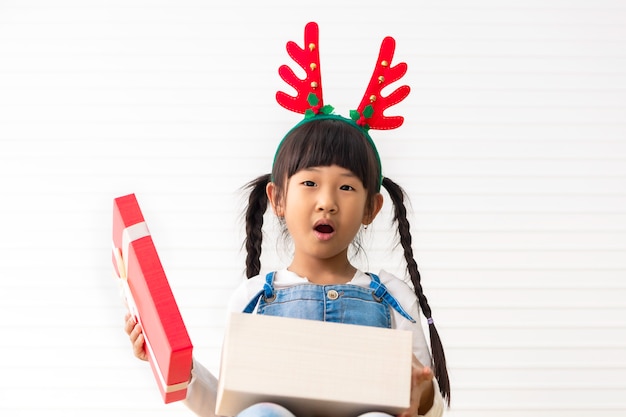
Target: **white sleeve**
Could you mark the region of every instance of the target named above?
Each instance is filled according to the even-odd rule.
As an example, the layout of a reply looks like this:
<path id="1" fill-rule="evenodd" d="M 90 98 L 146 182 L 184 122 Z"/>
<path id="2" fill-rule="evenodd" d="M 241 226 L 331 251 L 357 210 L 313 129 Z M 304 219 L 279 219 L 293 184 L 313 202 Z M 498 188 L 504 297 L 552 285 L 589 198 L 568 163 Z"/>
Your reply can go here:
<path id="1" fill-rule="evenodd" d="M 201 417 L 215 417 L 215 411 L 217 392 L 217 378 L 207 369 L 193 358 L 192 378 L 187 388 L 187 397 L 182 403 L 197 415 Z"/>
<path id="2" fill-rule="evenodd" d="M 392 309 L 393 323 L 393 328 L 404 330 L 410 330 L 413 335 L 413 353 L 423 365 L 433 367 L 430 349 L 422 325 L 422 316 L 417 297 L 408 284 L 391 274 L 385 271 L 380 271 L 380 279 L 389 291 L 402 307 L 414 320 L 414 323 L 404 317 L 394 309 Z"/>
<path id="3" fill-rule="evenodd" d="M 232 293 L 228 303 L 228 312 L 242 312 L 253 297 L 263 288 L 264 280 L 260 280 L 258 276 L 253 278 L 243 281 Z"/>

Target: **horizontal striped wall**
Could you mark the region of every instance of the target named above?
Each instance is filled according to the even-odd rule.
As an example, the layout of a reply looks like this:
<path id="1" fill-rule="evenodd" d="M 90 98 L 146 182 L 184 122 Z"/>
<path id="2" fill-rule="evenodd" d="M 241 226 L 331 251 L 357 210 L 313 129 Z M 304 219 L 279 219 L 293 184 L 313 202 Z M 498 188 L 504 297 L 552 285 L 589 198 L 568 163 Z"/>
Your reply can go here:
<path id="1" fill-rule="evenodd" d="M 158 416 L 189 415 L 181 404 L 162 404 L 148 366 L 134 358 L 122 326 L 124 307 L 111 270 L 110 244 L 112 198 L 133 192 L 139 199 L 194 344 L 196 358 L 217 373 L 227 298 L 243 277 L 242 184 L 268 171 L 279 138 L 301 118 L 285 111 L 274 102 L 274 91 L 285 88 L 277 74 L 279 64 L 292 64 L 283 47 L 288 39 L 301 43 L 304 23 L 312 19 L 319 23 L 325 99 L 343 114 L 356 106 L 367 84 L 381 38 L 391 34 L 397 39 L 396 60 L 410 64 L 404 81 L 413 88 L 410 97 L 388 113 L 406 115 L 405 125 L 393 132 L 374 132 L 386 175 L 405 187 L 409 195 L 415 249 L 424 284 L 446 351 L 452 384 L 451 417 L 541 417 L 624 416 L 626 412 L 626 46 L 626 4 L 618 0 L 440 1 L 351 1 L 305 5 L 275 0 L 260 2 L 209 2 L 196 0 L 0 1 L 0 374 L 0 415 L 108 416 L 112 413 Z M 365 237 L 366 254 L 354 260 L 361 268 L 403 273 L 387 206 Z M 275 246 L 275 223 L 269 214 L 263 270 L 284 266 L 289 256 Z"/>

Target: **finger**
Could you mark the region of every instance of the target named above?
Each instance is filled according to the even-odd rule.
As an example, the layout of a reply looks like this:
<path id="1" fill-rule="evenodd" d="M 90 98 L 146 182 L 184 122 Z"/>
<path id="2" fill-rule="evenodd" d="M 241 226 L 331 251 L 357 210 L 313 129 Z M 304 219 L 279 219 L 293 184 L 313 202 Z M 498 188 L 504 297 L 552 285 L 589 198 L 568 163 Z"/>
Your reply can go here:
<path id="1" fill-rule="evenodd" d="M 133 349 L 134 355 L 140 359 L 146 360 L 146 354 L 144 346 L 144 342 L 145 342 L 143 334 L 139 334 L 137 338 L 133 344 Z"/>
<path id="2" fill-rule="evenodd" d="M 421 398 L 421 391 L 418 389 L 413 389 L 411 393 L 410 406 L 406 413 L 409 416 L 414 416 L 418 415 L 418 411 Z"/>
<path id="3" fill-rule="evenodd" d="M 417 415 L 419 407 L 421 396 L 421 389 L 420 384 L 421 380 L 421 369 L 414 369 L 411 376 L 411 383 L 410 404 L 409 408 L 404 414 L 409 417 Z"/>
<path id="4" fill-rule="evenodd" d="M 139 336 L 143 333 L 141 325 L 137 323 L 133 326 L 132 330 L 129 334 L 131 342 L 134 344 Z"/>
<path id="5" fill-rule="evenodd" d="M 136 322 L 133 317 L 129 316 L 131 315 L 129 314 L 126 315 L 126 320 L 124 328 L 125 332 L 130 335 L 131 332 L 134 328 L 136 324 Z"/>
<path id="6" fill-rule="evenodd" d="M 433 370 L 429 367 L 425 367 L 424 369 L 423 367 L 422 374 L 423 380 L 431 380 L 434 376 Z"/>

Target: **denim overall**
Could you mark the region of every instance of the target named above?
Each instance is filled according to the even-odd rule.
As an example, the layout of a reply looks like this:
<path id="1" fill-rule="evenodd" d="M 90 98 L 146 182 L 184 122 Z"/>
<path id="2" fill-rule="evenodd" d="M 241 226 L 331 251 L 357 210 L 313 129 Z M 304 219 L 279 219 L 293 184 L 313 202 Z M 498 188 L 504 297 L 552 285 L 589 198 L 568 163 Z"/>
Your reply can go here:
<path id="1" fill-rule="evenodd" d="M 257 306 L 257 314 L 325 321 L 387 328 L 391 328 L 391 307 L 413 323 L 414 320 L 388 291 L 377 275 L 368 273 L 371 278 L 369 289 L 350 284 L 330 285 L 303 284 L 276 290 L 273 284 L 275 272 L 271 272 L 266 275 L 264 288 L 257 293 L 242 312 L 251 314 Z M 294 417 L 291 412 L 278 404 L 268 403 L 258 403 L 240 412 L 238 417 Z M 365 414 L 369 417 L 382 416 L 389 416 L 384 413 L 373 412 Z"/>
<path id="2" fill-rule="evenodd" d="M 387 328 L 391 328 L 391 318 L 390 307 L 409 320 L 415 322 L 414 320 L 388 291 L 377 275 L 368 273 L 371 278 L 369 289 L 350 284 L 332 285 L 303 284 L 276 290 L 273 284 L 275 272 L 271 272 L 266 275 L 264 288 L 255 295 L 242 312 L 247 313 L 252 313 L 257 305 L 257 314 L 316 320 Z"/>

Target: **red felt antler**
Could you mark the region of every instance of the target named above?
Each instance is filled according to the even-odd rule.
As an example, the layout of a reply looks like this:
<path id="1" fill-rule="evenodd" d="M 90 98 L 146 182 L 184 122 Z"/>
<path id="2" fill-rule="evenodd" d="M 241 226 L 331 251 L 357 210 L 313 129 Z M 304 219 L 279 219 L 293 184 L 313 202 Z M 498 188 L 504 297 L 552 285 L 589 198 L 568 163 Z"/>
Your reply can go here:
<path id="1" fill-rule="evenodd" d="M 299 113 L 305 113 L 309 108 L 316 114 L 323 105 L 322 89 L 318 40 L 319 42 L 319 33 L 318 26 L 315 22 L 311 22 L 306 25 L 304 35 L 304 47 L 300 48 L 295 42 L 289 41 L 286 46 L 287 51 L 292 59 L 304 69 L 306 73 L 305 79 L 298 78 L 290 67 L 286 65 L 282 65 L 279 69 L 279 74 L 285 82 L 296 89 L 297 93 L 295 97 L 280 91 L 276 92 L 276 99 L 279 104 L 289 110 Z M 318 99 L 310 100 L 309 96 L 312 92 Z"/>
<path id="2" fill-rule="evenodd" d="M 400 87 L 384 98 L 381 93 L 382 89 L 403 77 L 407 70 L 407 63 L 400 63 L 392 67 L 391 64 L 395 49 L 395 40 L 391 37 L 386 37 L 382 42 L 378 59 L 369 84 L 361 102 L 357 110 L 360 117 L 356 121 L 359 125 L 379 130 L 394 129 L 400 126 L 403 122 L 404 118 L 401 116 L 392 116 L 388 117 L 383 115 L 384 110 L 402 101 L 410 93 L 410 88 L 406 85 Z"/>

